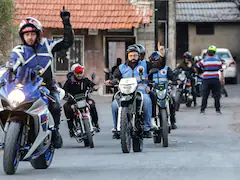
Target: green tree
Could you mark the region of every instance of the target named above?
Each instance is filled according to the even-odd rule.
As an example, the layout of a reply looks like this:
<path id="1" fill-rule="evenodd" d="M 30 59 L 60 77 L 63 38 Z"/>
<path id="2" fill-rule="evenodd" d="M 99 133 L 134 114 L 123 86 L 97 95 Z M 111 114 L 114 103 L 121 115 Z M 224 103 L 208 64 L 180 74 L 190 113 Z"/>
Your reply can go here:
<path id="1" fill-rule="evenodd" d="M 8 55 L 9 50 L 11 46 L 10 46 L 12 42 L 12 37 L 14 30 L 15 29 L 13 25 L 14 9 L 14 0 L 0 0 L 0 64 L 2 64 L 5 60 L 6 62 L 6 58 Z"/>

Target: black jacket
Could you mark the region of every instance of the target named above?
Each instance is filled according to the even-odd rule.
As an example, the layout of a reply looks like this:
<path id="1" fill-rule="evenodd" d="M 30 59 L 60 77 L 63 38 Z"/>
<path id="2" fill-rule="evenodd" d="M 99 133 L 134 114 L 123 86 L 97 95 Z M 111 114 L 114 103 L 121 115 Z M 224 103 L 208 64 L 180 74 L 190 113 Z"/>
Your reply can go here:
<path id="1" fill-rule="evenodd" d="M 74 77 L 73 73 L 69 73 L 67 76 L 68 78 L 64 85 L 63 89 L 67 92 L 65 93 L 69 93 L 74 96 L 77 94 L 81 94 L 86 92 L 88 89 L 93 87 L 94 85 L 95 87 L 95 83 L 94 83 L 86 77 L 81 78 L 83 79 L 78 80 Z"/>

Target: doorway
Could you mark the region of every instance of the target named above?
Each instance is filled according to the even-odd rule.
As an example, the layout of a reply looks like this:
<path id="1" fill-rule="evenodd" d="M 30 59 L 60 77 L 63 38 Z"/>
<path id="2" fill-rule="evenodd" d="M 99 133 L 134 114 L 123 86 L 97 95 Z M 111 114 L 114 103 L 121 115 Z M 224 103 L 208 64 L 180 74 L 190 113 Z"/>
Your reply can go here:
<path id="1" fill-rule="evenodd" d="M 135 37 L 107 37 L 106 40 L 106 50 L 105 55 L 106 53 L 105 60 L 105 67 L 110 69 L 111 70 L 114 65 L 115 67 L 117 60 L 117 58 L 121 58 L 122 59 L 122 63 L 124 63 L 126 59 L 126 50 L 129 45 L 135 44 Z M 112 94 L 113 92 L 112 88 L 106 87 L 105 93 L 108 94 Z M 110 78 L 109 75 L 106 74 L 105 76 L 105 80 L 109 79 Z"/>

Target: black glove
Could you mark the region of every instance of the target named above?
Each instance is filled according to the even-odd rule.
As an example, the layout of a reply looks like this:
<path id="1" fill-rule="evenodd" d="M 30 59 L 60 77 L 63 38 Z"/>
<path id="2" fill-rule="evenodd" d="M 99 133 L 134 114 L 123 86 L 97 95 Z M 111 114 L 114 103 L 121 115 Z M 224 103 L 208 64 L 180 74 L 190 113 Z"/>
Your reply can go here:
<path id="1" fill-rule="evenodd" d="M 70 23 L 70 12 L 66 11 L 68 10 L 63 9 L 60 13 L 60 15 L 63 21 L 63 24 L 67 24 Z"/>

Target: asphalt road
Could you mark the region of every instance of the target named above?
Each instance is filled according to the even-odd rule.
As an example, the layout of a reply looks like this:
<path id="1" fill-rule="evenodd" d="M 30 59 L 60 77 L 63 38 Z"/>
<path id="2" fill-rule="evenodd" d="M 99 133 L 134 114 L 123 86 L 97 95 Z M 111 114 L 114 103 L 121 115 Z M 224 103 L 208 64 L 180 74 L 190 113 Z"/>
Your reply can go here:
<path id="1" fill-rule="evenodd" d="M 162 145 L 154 145 L 152 139 L 144 139 L 144 151 L 140 153 L 136 153 L 122 154 L 120 147 L 120 140 L 112 140 L 112 135 L 110 131 L 112 127 L 112 122 L 110 104 L 111 98 L 107 97 L 97 97 L 96 100 L 100 118 L 101 132 L 94 137 L 95 145 L 94 149 L 86 148 L 82 144 L 78 144 L 74 139 L 69 139 L 66 121 L 61 123 L 61 131 L 64 141 L 64 145 L 62 149 L 56 150 L 53 162 L 50 168 L 45 170 L 34 170 L 28 162 L 20 162 L 16 175 L 10 176 L 5 175 L 0 165 L 0 180 L 62 180 L 68 179 L 79 180 L 91 180 L 95 179 L 100 180 L 155 180 L 159 179 L 166 180 L 171 180 L 175 179 L 180 180 L 238 180 L 240 176 L 239 166 L 240 152 L 240 145 L 239 141 L 240 135 L 240 94 L 240 85 L 228 85 L 227 89 L 230 97 L 221 99 L 223 115 L 216 115 L 213 105 L 212 99 L 209 100 L 209 106 L 206 111 L 206 115 L 202 116 L 199 113 L 199 104 L 197 108 L 186 108 L 183 104 L 177 114 L 177 121 L 178 129 L 173 131 L 169 138 L 170 142 L 168 148 L 163 148 Z M 2 157 L 3 151 L 0 149 L 0 162 L 2 162 Z M 201 103 L 199 98 L 198 104 Z"/>

